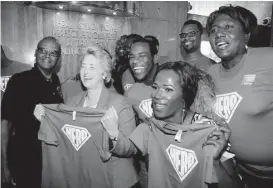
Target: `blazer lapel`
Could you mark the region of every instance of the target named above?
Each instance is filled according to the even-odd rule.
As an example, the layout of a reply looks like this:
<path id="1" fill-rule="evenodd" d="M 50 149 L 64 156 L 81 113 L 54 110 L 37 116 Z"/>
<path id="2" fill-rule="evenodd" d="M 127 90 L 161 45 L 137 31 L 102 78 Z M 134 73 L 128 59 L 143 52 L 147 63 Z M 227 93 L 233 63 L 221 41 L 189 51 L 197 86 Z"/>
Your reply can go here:
<path id="1" fill-rule="evenodd" d="M 97 106 L 98 109 L 103 109 L 107 110 L 109 108 L 108 103 L 109 105 L 110 91 L 105 87 L 103 87 L 101 93 Z"/>

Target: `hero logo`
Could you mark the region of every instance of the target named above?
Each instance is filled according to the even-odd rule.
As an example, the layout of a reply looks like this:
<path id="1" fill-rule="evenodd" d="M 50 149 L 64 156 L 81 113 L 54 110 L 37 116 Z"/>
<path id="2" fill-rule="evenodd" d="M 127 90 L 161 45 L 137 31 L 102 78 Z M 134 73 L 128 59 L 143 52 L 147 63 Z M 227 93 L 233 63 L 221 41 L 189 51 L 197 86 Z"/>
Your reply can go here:
<path id="1" fill-rule="evenodd" d="M 130 87 L 134 84 L 126 84 L 124 87 L 125 92 L 126 91 L 130 88 L 132 88 Z"/>
<path id="2" fill-rule="evenodd" d="M 91 135 L 86 128 L 74 126 L 72 125 L 65 124 L 62 129 L 62 130 L 71 142 L 75 149 L 78 151 L 91 136 Z"/>
<path id="3" fill-rule="evenodd" d="M 140 104 L 139 107 L 142 112 L 148 117 L 152 117 L 153 112 L 152 105 L 152 99 L 145 99 L 147 100 L 143 100 Z"/>
<path id="4" fill-rule="evenodd" d="M 225 94 L 219 95 L 217 95 L 216 103 L 215 104 L 214 109 L 215 107 L 215 112 L 221 117 L 225 118 L 228 124 L 229 123 L 235 111 L 240 103 L 242 99 L 242 98 L 237 92 L 234 92 Z"/>
<path id="5" fill-rule="evenodd" d="M 5 92 L 7 84 L 11 76 L 5 76 L 1 77 L 1 91 Z"/>
<path id="6" fill-rule="evenodd" d="M 192 150 L 187 149 L 175 146 L 176 145 L 171 144 L 166 150 L 167 153 L 173 166 L 177 173 L 181 181 L 182 182 L 192 171 L 198 163 L 198 161 L 195 152 Z"/>

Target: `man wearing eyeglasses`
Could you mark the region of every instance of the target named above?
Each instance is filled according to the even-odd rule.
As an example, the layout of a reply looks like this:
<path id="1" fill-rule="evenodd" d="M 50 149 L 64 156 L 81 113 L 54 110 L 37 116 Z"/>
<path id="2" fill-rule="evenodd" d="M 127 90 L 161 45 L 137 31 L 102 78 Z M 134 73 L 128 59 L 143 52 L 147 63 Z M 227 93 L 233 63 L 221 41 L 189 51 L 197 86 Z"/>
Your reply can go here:
<path id="1" fill-rule="evenodd" d="M 201 37 L 203 32 L 203 28 L 201 23 L 195 20 L 187 20 L 184 24 L 179 35 L 180 37 L 180 46 L 181 50 L 182 60 L 189 63 L 194 66 L 195 66 L 205 71 L 207 71 L 210 66 L 211 65 L 215 63 L 215 62 L 202 54 L 200 49 L 201 45 Z"/>
<path id="2" fill-rule="evenodd" d="M 2 100 L 1 114 L 2 134 L 2 182 L 9 182 L 11 178 L 9 169 L 7 163 L 7 146 L 9 142 L 11 126 L 15 131 L 15 144 L 16 150 L 15 169 L 15 173 L 16 187 L 19 188 L 39 188 L 41 185 L 41 143 L 38 139 L 38 132 L 40 125 L 39 121 L 34 117 L 33 112 L 36 104 L 62 103 L 63 101 L 59 79 L 56 73 L 61 61 L 61 46 L 57 39 L 53 37 L 44 37 L 38 44 L 35 52 L 36 62 L 34 67 L 30 70 L 15 74 L 10 78 Z"/>

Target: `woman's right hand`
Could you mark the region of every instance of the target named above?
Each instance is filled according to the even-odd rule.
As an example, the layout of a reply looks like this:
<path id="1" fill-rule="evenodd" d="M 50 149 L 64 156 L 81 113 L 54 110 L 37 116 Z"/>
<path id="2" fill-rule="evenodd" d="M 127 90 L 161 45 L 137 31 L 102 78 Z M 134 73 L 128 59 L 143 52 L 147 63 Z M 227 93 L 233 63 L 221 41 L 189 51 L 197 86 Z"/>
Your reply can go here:
<path id="1" fill-rule="evenodd" d="M 35 106 L 34 113 L 33 113 L 37 120 L 41 121 L 42 116 L 46 115 L 45 114 L 45 111 L 43 106 L 40 104 L 39 104 Z"/>
<path id="2" fill-rule="evenodd" d="M 116 110 L 115 111 L 114 107 L 112 107 L 108 109 L 105 114 L 102 118 L 101 121 L 103 126 L 106 130 L 109 133 L 110 137 L 114 137 L 114 138 L 118 137 L 119 130 L 118 129 L 118 116 Z"/>

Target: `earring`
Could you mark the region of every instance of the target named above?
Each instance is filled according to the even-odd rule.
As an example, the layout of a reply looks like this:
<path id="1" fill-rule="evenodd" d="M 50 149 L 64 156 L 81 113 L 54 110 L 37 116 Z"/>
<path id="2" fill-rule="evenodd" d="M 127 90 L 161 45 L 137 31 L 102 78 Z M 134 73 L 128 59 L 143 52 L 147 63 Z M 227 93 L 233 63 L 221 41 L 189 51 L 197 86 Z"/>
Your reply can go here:
<path id="1" fill-rule="evenodd" d="M 182 123 L 185 119 L 186 113 L 185 102 L 183 99 L 183 103 L 182 116 Z"/>

